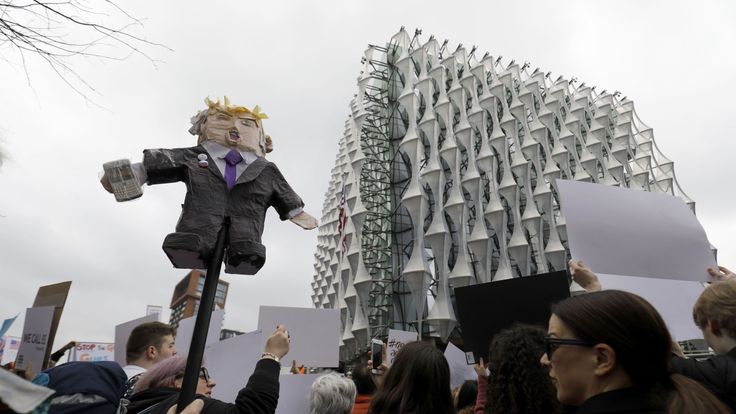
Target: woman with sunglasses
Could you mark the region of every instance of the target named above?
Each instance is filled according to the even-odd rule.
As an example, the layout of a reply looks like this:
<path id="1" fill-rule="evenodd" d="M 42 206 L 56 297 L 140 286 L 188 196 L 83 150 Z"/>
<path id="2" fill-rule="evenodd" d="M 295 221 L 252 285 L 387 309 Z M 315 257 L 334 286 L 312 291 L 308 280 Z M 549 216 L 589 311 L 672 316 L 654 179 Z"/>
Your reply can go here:
<path id="1" fill-rule="evenodd" d="M 234 404 L 227 403 L 210 398 L 216 383 L 204 366 L 200 370 L 196 391 L 197 397 L 202 399 L 203 405 L 201 413 L 205 414 L 224 413 L 242 414 L 261 413 L 274 413 L 278 402 L 279 390 L 278 378 L 281 366 L 279 360 L 289 351 L 289 338 L 283 326 L 279 326 L 266 342 L 265 350 L 246 386 L 240 390 Z M 178 402 L 187 361 L 186 357 L 177 355 L 156 364 L 136 385 L 125 414 L 164 414 Z"/>
<path id="2" fill-rule="evenodd" d="M 729 413 L 728 408 L 702 386 L 678 374 L 671 374 L 669 367 L 671 340 L 667 327 L 658 312 L 647 301 L 636 295 L 618 290 L 607 290 L 569 298 L 553 306 L 541 363 L 549 368 L 551 378 L 556 387 L 558 400 L 564 405 L 579 407 L 575 414 L 614 413 Z"/>

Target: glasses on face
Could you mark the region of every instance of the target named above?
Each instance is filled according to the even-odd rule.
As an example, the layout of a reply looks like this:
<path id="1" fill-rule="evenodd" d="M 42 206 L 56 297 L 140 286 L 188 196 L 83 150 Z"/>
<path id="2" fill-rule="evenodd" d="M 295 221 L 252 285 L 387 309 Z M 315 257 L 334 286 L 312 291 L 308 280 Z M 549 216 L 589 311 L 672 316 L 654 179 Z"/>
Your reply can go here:
<path id="1" fill-rule="evenodd" d="M 551 360 L 553 354 L 560 346 L 567 345 L 578 346 L 591 347 L 597 344 L 596 343 L 577 339 L 573 339 L 557 338 L 546 336 L 544 339 L 544 350 L 548 360 Z"/>
<path id="2" fill-rule="evenodd" d="M 203 379 L 206 383 L 210 383 L 211 378 L 208 371 L 205 367 L 201 367 L 199 375 L 199 378 Z"/>
<path id="3" fill-rule="evenodd" d="M 198 376 L 199 378 L 204 380 L 206 383 L 210 383 L 211 379 L 211 377 L 208 371 L 205 367 L 201 367 Z M 183 378 L 185 374 L 178 374 L 180 375 L 176 375 L 176 378 Z"/>

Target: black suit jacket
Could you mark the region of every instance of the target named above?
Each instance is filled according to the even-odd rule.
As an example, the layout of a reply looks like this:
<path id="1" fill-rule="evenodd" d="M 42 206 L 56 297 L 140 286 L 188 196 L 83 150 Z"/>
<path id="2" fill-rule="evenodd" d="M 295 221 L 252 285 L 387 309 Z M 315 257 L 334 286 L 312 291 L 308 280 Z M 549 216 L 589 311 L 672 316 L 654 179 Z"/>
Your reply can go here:
<path id="1" fill-rule="evenodd" d="M 199 154 L 208 154 L 204 147 L 196 146 L 191 148 L 169 149 L 150 149 L 144 151 L 143 164 L 148 176 L 147 181 L 150 185 L 182 181 L 186 184 L 187 191 L 180 218 L 176 227 L 176 232 L 193 233 L 200 235 L 207 246 L 214 248 L 216 237 L 225 216 L 232 218 L 229 239 L 230 248 L 244 249 L 265 257 L 265 247 L 260 243 L 266 211 L 271 205 L 275 208 L 282 220 L 288 219 L 288 212 L 304 206 L 302 200 L 292 189 L 274 164 L 261 157 L 249 165 L 238 178 L 235 186 L 229 190 L 220 172 L 211 159 L 208 167 L 200 168 L 198 158 Z"/>

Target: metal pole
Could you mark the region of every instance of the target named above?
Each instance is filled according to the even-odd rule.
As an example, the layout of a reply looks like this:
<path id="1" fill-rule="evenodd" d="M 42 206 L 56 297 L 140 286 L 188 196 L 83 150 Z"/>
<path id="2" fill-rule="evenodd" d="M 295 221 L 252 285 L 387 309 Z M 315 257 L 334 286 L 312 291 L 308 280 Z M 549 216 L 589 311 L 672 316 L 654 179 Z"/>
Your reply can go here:
<path id="1" fill-rule="evenodd" d="M 207 269 L 205 280 L 188 355 L 187 363 L 177 407 L 179 413 L 194 400 L 205 346 L 221 268 L 228 237 L 230 218 L 226 217 L 218 233 L 216 244 Z"/>

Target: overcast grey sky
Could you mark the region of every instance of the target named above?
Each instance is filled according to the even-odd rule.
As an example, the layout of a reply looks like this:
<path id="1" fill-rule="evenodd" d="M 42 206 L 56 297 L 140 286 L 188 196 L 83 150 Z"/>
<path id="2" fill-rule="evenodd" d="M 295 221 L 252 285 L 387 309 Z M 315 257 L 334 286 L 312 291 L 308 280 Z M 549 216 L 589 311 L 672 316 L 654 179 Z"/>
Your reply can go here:
<path id="1" fill-rule="evenodd" d="M 112 341 L 114 325 L 142 316 L 147 304 L 163 305 L 166 321 L 173 287 L 187 272 L 173 269 L 160 247 L 164 236 L 173 230 L 185 192 L 181 183 L 146 187 L 143 199 L 119 204 L 98 185 L 102 162 L 120 158 L 140 159 L 143 148 L 192 146 L 196 139 L 187 133 L 190 117 L 204 106 L 203 98 L 228 95 L 233 102 L 251 106 L 259 104 L 270 117 L 264 124 L 276 147 L 270 156 L 305 202 L 308 213 L 320 218 L 323 198 L 361 66 L 360 59 L 368 43 L 383 44 L 403 26 L 423 29 L 422 38 L 450 39 L 450 51 L 459 43 L 478 46 L 478 57 L 487 52 L 536 67 L 604 89 L 618 90 L 634 102 L 640 118 L 652 128 L 662 153 L 675 162 L 676 175 L 684 191 L 697 202 L 697 214 L 713 245 L 718 246 L 721 265 L 736 267 L 734 171 L 731 160 L 736 151 L 735 81 L 736 3 L 726 0 L 720 2 L 632 1 L 601 2 L 583 1 L 377 1 L 157 2 L 119 1 L 130 14 L 147 20 L 140 33 L 175 50 L 148 48 L 149 55 L 166 62 L 154 66 L 138 55 L 117 63 L 80 58 L 73 66 L 101 93 L 94 98 L 105 110 L 87 104 L 38 60 L 29 62 L 32 89 L 28 86 L 22 69 L 0 62 L 0 136 L 8 158 L 0 170 L 0 273 L 2 278 L 0 320 L 21 313 L 10 334 L 21 334 L 22 316 L 40 285 L 69 280 L 74 281 L 56 340 L 57 347 L 69 340 Z M 225 326 L 243 331 L 256 328 L 258 305 L 310 306 L 312 267 L 317 234 L 280 220 L 270 211 L 263 239 L 268 251 L 267 263 L 257 276 L 224 276 L 230 285 Z"/>

